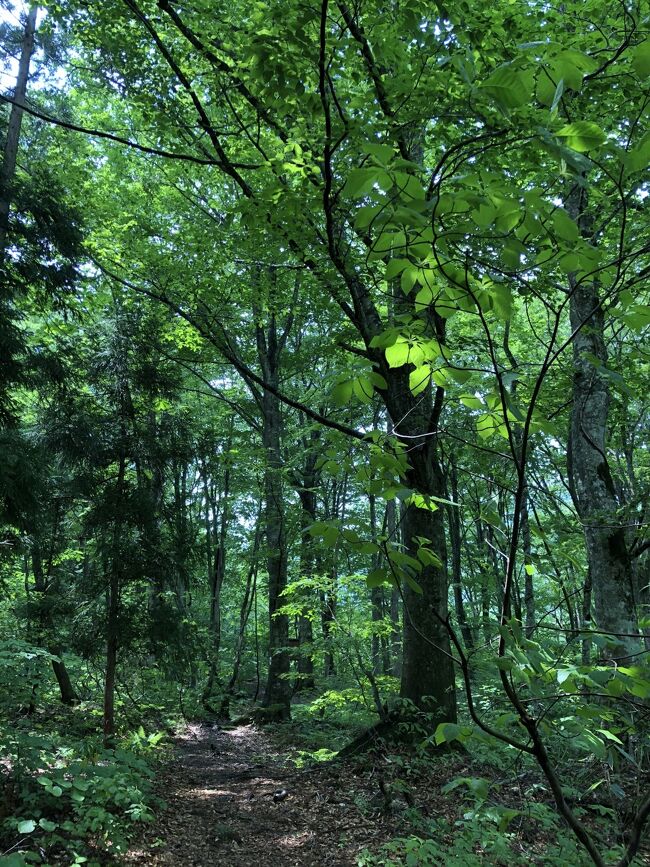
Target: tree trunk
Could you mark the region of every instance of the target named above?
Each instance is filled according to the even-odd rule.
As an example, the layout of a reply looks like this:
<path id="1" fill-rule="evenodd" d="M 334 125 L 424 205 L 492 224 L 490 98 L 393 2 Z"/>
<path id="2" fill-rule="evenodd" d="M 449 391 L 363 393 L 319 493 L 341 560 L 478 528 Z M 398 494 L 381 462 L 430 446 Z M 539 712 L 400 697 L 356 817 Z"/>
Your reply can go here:
<path id="1" fill-rule="evenodd" d="M 403 656 L 400 695 L 432 715 L 431 724 L 456 721 L 457 714 L 453 661 L 447 628 L 448 602 L 447 550 L 443 509 L 434 501 L 426 501 L 429 496 L 445 499 L 444 478 L 439 460 L 436 435 L 429 432 L 432 424 L 435 428 L 442 407 L 443 391 L 437 388 L 434 403 L 424 393 L 415 400 L 410 391 L 406 366 L 392 372 L 392 381 L 386 395 L 386 403 L 398 436 L 408 448 L 409 465 L 405 475 L 406 486 L 420 496 L 415 502 L 411 499 L 402 502 L 401 521 L 403 545 L 407 554 L 417 561 L 422 538 L 439 560 L 439 566 L 428 563 L 412 576 L 419 589 L 412 582 L 400 581 L 404 607 Z"/>
<path id="2" fill-rule="evenodd" d="M 283 466 L 281 452 L 282 418 L 279 398 L 266 388 L 262 397 L 263 430 L 262 439 L 265 456 L 264 489 L 265 497 L 265 532 L 266 536 L 269 606 L 269 663 L 264 706 L 277 708 L 276 716 L 285 719 L 290 717 L 291 686 L 289 681 L 290 665 L 290 655 L 288 651 L 288 616 L 277 612 L 284 603 L 282 596 L 287 584 L 287 545 L 284 506 Z M 265 380 L 276 390 L 279 384 L 279 360 L 284 339 L 278 340 L 275 317 L 271 315 L 266 331 L 258 324 L 257 331 L 258 356 Z"/>
<path id="3" fill-rule="evenodd" d="M 371 641 L 371 649 L 372 671 L 374 675 L 380 674 L 383 668 L 382 651 L 379 632 L 377 625 L 382 622 L 384 615 L 383 587 L 374 585 L 371 589 L 371 618 L 373 626 Z M 368 498 L 369 504 L 370 529 L 372 542 L 377 542 L 376 496 L 371 493 Z M 377 558 L 373 558 L 372 569 L 378 568 L 380 554 Z"/>
<path id="4" fill-rule="evenodd" d="M 391 668 L 390 673 L 397 678 L 401 678 L 402 670 L 402 635 L 403 631 L 400 621 L 402 602 L 399 590 L 395 585 L 391 588 L 390 607 L 390 618 L 392 626 L 391 653 Z M 396 500 L 389 500 L 386 504 L 385 522 L 388 540 L 397 546 L 399 542 L 399 534 L 396 516 Z"/>
<path id="5" fill-rule="evenodd" d="M 407 503 L 402 511 L 402 525 L 406 551 L 414 558 L 419 547 L 418 537 L 429 540 L 431 548 L 440 559 L 442 566 L 424 566 L 421 573 L 413 576 L 422 590 L 418 592 L 408 583 L 403 584 L 404 618 L 404 652 L 400 696 L 411 700 L 418 708 L 433 714 L 433 725 L 445 721 L 455 721 L 457 715 L 453 665 L 446 622 L 448 614 L 446 559 L 447 555 L 443 509 L 432 511 Z M 421 492 L 435 493 L 441 496 L 441 476 L 429 485 L 420 477 L 417 486 L 409 479 L 411 486 Z M 440 467 L 431 465 L 433 473 L 440 473 Z"/>
<path id="6" fill-rule="evenodd" d="M 468 623 L 464 604 L 462 588 L 462 569 L 461 552 L 462 544 L 460 510 L 458 494 L 458 484 L 456 459 L 452 458 L 450 468 L 451 499 L 456 505 L 447 507 L 449 519 L 449 533 L 452 557 L 452 579 L 456 616 L 466 649 L 471 650 L 474 646 L 474 639 Z"/>
<path id="7" fill-rule="evenodd" d="M 302 479 L 297 488 L 301 506 L 301 529 L 300 570 L 301 578 L 313 578 L 315 563 L 314 541 L 309 532 L 309 527 L 316 521 L 316 495 L 314 490 L 317 483 L 317 473 L 318 447 L 320 440 L 320 432 L 316 430 L 311 432 L 309 439 L 305 445 L 305 456 Z M 311 650 L 313 643 L 313 625 L 308 594 L 303 591 L 309 615 L 302 612 L 298 615 L 298 625 L 299 651 L 297 661 L 298 677 L 295 688 L 296 692 L 315 689 L 314 672 L 314 664 Z"/>
<path id="8" fill-rule="evenodd" d="M 122 561 L 120 549 L 122 523 L 121 512 L 115 514 L 113 536 L 108 567 L 106 646 L 106 661 L 103 716 L 104 748 L 109 749 L 114 748 L 116 727 L 115 720 L 115 694 L 117 659 L 119 643 L 120 574 Z M 126 472 L 126 459 L 123 454 L 119 460 L 116 503 L 119 510 L 121 504 Z"/>
<path id="9" fill-rule="evenodd" d="M 23 111 L 20 106 L 24 105 L 30 68 L 31 59 L 34 49 L 34 42 L 37 13 L 37 6 L 32 6 L 29 10 L 26 20 L 16 81 L 13 96 L 14 103 L 11 108 L 7 131 L 2 168 L 0 172 L 0 261 L 4 260 L 4 254 L 6 249 L 10 207 L 11 203 L 11 188 L 14 180 Z"/>
<path id="10" fill-rule="evenodd" d="M 261 533 L 260 528 L 261 509 L 258 509 L 254 541 L 250 566 L 248 571 L 244 594 L 240 609 L 240 617 L 239 628 L 233 664 L 233 670 L 226 691 L 229 695 L 233 693 L 238 679 L 245 639 L 246 628 L 255 596 L 257 582 L 258 564 L 257 560 Z"/>
<path id="11" fill-rule="evenodd" d="M 50 653 L 58 657 L 58 660 L 53 660 L 52 663 L 53 670 L 60 690 L 60 699 L 63 704 L 70 706 L 79 703 L 79 698 L 72 684 L 71 678 L 63 660 L 62 654 L 62 650 L 59 646 L 51 647 Z"/>
<path id="12" fill-rule="evenodd" d="M 572 330 L 575 334 L 573 342 L 573 378 L 569 458 L 569 470 L 575 490 L 580 517 L 583 523 L 588 563 L 593 592 L 596 627 L 610 634 L 608 649 L 604 655 L 622 660 L 639 652 L 642 648 L 635 606 L 633 571 L 624 528 L 619 517 L 619 503 L 607 456 L 607 427 L 610 399 L 609 382 L 606 369 L 607 351 L 604 335 L 604 316 L 596 282 L 584 280 L 578 283 L 570 276 L 570 317 Z M 585 212 L 587 204 L 586 191 L 577 186 L 566 204 L 570 214 L 577 222 L 584 237 L 591 237 Z"/>
<path id="13" fill-rule="evenodd" d="M 226 455 L 222 489 L 220 494 L 217 513 L 217 505 L 209 495 L 209 488 L 207 476 L 207 468 L 204 462 L 204 494 L 206 501 L 206 540 L 209 545 L 207 563 L 208 561 L 210 596 L 210 630 L 212 641 L 208 679 L 202 695 L 202 703 L 206 708 L 211 709 L 210 700 L 216 684 L 220 684 L 219 671 L 219 655 L 221 644 L 221 595 L 226 567 L 226 547 L 229 516 L 230 474 L 229 454 L 232 444 L 233 423 L 232 419 L 224 449 Z M 211 525 L 209 511 L 213 511 L 214 521 L 218 520 L 218 533 Z M 223 702 L 217 710 L 218 714 L 228 715 L 226 706 Z M 213 557 L 210 552 L 212 540 L 216 543 Z"/>

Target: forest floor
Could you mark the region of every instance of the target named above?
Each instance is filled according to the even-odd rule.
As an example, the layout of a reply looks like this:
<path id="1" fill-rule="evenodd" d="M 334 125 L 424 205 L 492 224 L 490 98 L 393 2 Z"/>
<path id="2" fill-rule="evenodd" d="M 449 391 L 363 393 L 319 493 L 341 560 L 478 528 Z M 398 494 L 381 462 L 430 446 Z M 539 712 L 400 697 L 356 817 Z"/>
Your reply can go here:
<path id="1" fill-rule="evenodd" d="M 558 838 L 539 809 L 551 803 L 537 776 L 518 763 L 496 770 L 462 752 L 449 751 L 418 760 L 414 756 L 373 750 L 347 759 L 295 767 L 302 754 L 296 743 L 296 732 L 281 726 L 260 729 L 253 725 L 188 723 L 173 740 L 173 752 L 158 776 L 156 789 L 165 806 L 157 811 L 156 821 L 145 828 L 119 863 L 129 867 L 356 867 L 364 862 L 363 851 L 376 853 L 385 842 L 414 834 L 425 839 L 433 835 L 447 853 L 446 863 L 501 865 L 587 863 L 580 857 L 568 857 L 575 852 L 572 835 L 561 831 Z M 445 789 L 447 783 L 459 777 L 473 776 L 478 770 L 499 790 L 499 800 L 518 817 L 510 829 L 508 843 L 493 822 L 490 834 L 484 825 L 455 858 L 451 854 L 460 843 L 469 803 L 458 788 Z M 650 849 L 644 849 L 637 862 L 650 864 Z M 570 844 L 564 859 L 557 846 L 562 839 Z"/>
<path id="2" fill-rule="evenodd" d="M 380 792 L 378 771 L 374 761 L 326 763 L 300 769 L 286 767 L 287 754 L 267 731 L 247 724 L 226 728 L 208 724 L 189 724 L 175 740 L 174 757 L 161 774 L 158 790 L 166 805 L 155 822 L 132 847 L 123 864 L 162 867 L 197 867 L 223 865 L 230 867 L 316 865 L 356 866 L 360 851 L 370 847 L 375 850 L 380 844 L 404 832 L 402 807 L 385 801 Z"/>

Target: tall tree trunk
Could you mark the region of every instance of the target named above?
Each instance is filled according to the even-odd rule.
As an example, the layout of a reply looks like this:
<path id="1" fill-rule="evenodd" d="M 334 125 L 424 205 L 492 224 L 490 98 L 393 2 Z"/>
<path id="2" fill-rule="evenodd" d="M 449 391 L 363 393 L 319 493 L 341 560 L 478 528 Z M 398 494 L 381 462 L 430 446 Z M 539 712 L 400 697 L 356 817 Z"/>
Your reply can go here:
<path id="1" fill-rule="evenodd" d="M 371 649 L 372 671 L 374 675 L 381 673 L 383 667 L 382 662 L 382 652 L 378 624 L 382 622 L 384 616 L 383 587 L 374 585 L 371 589 L 371 618 L 373 626 L 371 640 Z M 369 504 L 370 530 L 372 541 L 377 542 L 377 531 L 376 498 L 374 494 L 370 494 L 368 498 Z M 378 568 L 377 558 L 373 558 L 372 569 Z"/>
<path id="2" fill-rule="evenodd" d="M 287 545 L 284 504 L 283 464 L 281 454 L 282 417 L 279 398 L 268 389 L 264 389 L 262 400 L 263 425 L 262 440 L 265 456 L 264 488 L 265 500 L 265 533 L 266 537 L 269 605 L 269 663 L 264 705 L 276 708 L 276 716 L 286 719 L 290 717 L 291 686 L 289 681 L 290 665 L 290 655 L 288 651 L 288 618 L 286 614 L 277 613 L 284 603 L 282 596 L 287 584 Z M 286 328 L 282 338 L 278 338 L 275 316 L 271 315 L 266 330 L 258 324 L 257 331 L 258 356 L 265 381 L 275 389 L 279 387 L 279 360 L 287 332 Z"/>
<path id="3" fill-rule="evenodd" d="M 108 570 L 106 644 L 106 664 L 104 690 L 103 723 L 104 747 L 108 749 L 115 747 L 115 695 L 116 675 L 119 638 L 120 581 L 122 559 L 120 550 L 121 540 L 122 521 L 120 508 L 123 496 L 126 470 L 126 458 L 122 454 L 119 459 L 116 502 L 118 510 L 114 518 L 114 527 L 110 555 L 107 559 Z"/>
<path id="4" fill-rule="evenodd" d="M 528 503 L 529 495 L 527 482 L 522 494 L 521 513 L 521 530 L 523 545 L 525 570 L 524 571 L 524 594 L 525 628 L 526 637 L 531 638 L 534 633 L 536 625 L 536 609 L 535 604 L 534 571 L 532 560 L 532 550 Z"/>
<path id="5" fill-rule="evenodd" d="M 338 545 L 333 548 L 329 565 L 329 578 L 326 588 L 320 591 L 322 632 L 326 647 L 324 656 L 323 675 L 329 677 L 336 674 L 336 663 L 333 639 L 338 600 Z M 341 483 L 334 482 L 331 508 L 328 513 L 328 517 L 336 519 L 343 525 L 345 521 L 347 498 L 347 491 L 348 477 L 346 472 Z"/>
<path id="6" fill-rule="evenodd" d="M 462 565 L 461 554 L 462 544 L 460 510 L 458 491 L 457 466 L 455 457 L 452 457 L 449 472 L 451 491 L 451 500 L 455 505 L 447 507 L 449 520 L 449 533 L 452 557 L 452 579 L 456 616 L 466 648 L 470 651 L 474 646 L 474 639 L 466 615 L 463 597 L 462 578 Z"/>
<path id="7" fill-rule="evenodd" d="M 229 510 L 228 506 L 230 491 L 230 466 L 226 457 L 221 495 L 219 501 L 219 527 L 214 555 L 211 559 L 212 571 L 210 577 L 210 630 L 212 641 L 209 674 L 202 698 L 203 705 L 211 709 L 210 701 L 215 685 L 220 683 L 219 672 L 219 655 L 221 644 L 221 595 L 226 568 L 226 541 L 229 516 Z M 232 441 L 232 423 L 224 450 L 227 456 L 230 452 Z M 227 706 L 222 699 L 222 704 L 216 709 L 217 713 L 227 716 Z"/>
<path id="8" fill-rule="evenodd" d="M 401 678 L 402 670 L 402 629 L 400 621 L 402 602 L 399 590 L 395 585 L 391 588 L 390 609 L 390 618 L 392 626 L 391 657 L 391 674 L 397 678 Z M 399 534 L 396 516 L 396 500 L 389 500 L 386 505 L 386 531 L 388 539 L 396 546 L 399 542 Z"/>
<path id="9" fill-rule="evenodd" d="M 25 99 L 32 55 L 34 50 L 34 42 L 37 13 L 37 6 L 32 6 L 29 10 L 26 20 L 21 49 L 21 53 L 13 96 L 13 104 L 10 113 L 5 144 L 3 161 L 0 173 L 0 263 L 4 258 L 4 254 L 6 249 L 11 201 L 11 188 L 14 180 L 23 111 L 21 107 L 24 103 Z"/>
<path id="10" fill-rule="evenodd" d="M 316 469 L 319 453 L 320 431 L 312 429 L 308 440 L 304 443 L 305 451 L 302 478 L 297 486 L 301 507 L 301 533 L 300 564 L 301 578 L 312 578 L 316 566 L 314 543 L 308 528 L 316 521 L 316 495 L 315 490 L 318 474 Z M 303 591 L 308 613 L 302 612 L 298 615 L 298 627 L 299 649 L 297 661 L 298 677 L 295 692 L 315 689 L 313 656 L 311 650 L 313 643 L 313 626 L 310 601 L 309 594 Z"/>
<path id="11" fill-rule="evenodd" d="M 256 592 L 258 568 L 258 555 L 261 533 L 260 521 L 261 517 L 261 506 L 258 510 L 254 540 L 250 564 L 247 574 L 245 590 L 240 609 L 240 616 L 238 633 L 233 664 L 233 669 L 226 691 L 229 695 L 234 692 L 238 678 L 245 641 L 246 628 L 253 604 Z"/>
<path id="12" fill-rule="evenodd" d="M 47 565 L 44 567 L 39 538 L 35 535 L 32 544 L 31 555 L 34 580 L 33 590 L 39 594 L 38 607 L 38 643 L 46 646 L 49 652 L 57 658 L 52 660 L 52 668 L 59 687 L 61 702 L 66 705 L 76 704 L 79 700 L 62 656 L 62 646 L 57 642 L 52 643 L 49 639 L 52 633 L 51 601 L 47 598 L 52 592 L 52 579 L 51 570 L 53 562 L 55 543 L 59 518 L 58 509 L 55 509 L 55 516 L 52 541 Z M 26 585 L 28 588 L 28 577 L 26 577 Z"/>
<path id="13" fill-rule="evenodd" d="M 638 652 L 642 646 L 635 607 L 633 570 L 625 533 L 619 514 L 619 503 L 607 456 L 607 428 L 610 399 L 609 381 L 607 373 L 607 350 L 604 334 L 605 323 L 597 282 L 589 280 L 577 281 L 570 275 L 570 320 L 573 333 L 573 375 L 569 459 L 569 471 L 572 478 L 585 537 L 588 564 L 593 591 L 596 626 L 610 634 L 607 656 L 623 659 Z M 577 185 L 567 201 L 568 212 L 578 224 L 583 237 L 590 239 L 591 231 L 586 214 L 587 192 Z"/>

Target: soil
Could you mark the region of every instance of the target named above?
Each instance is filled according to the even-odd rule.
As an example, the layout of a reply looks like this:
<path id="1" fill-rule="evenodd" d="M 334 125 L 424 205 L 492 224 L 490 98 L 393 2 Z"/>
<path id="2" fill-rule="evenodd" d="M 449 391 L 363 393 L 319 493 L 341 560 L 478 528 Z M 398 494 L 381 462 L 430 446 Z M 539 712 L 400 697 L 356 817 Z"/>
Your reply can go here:
<path id="1" fill-rule="evenodd" d="M 360 755 L 299 769 L 290 761 L 298 752 L 280 727 L 261 729 L 252 724 L 227 726 L 191 723 L 175 738 L 173 756 L 159 775 L 157 789 L 166 805 L 118 863 L 131 867 L 280 867 L 358 867 L 362 851 L 377 852 L 385 842 L 414 833 L 427 837 L 426 827 L 436 826 L 436 835 L 445 846 L 453 846 L 459 816 L 467 810 L 467 802 L 459 790 L 445 791 L 445 784 L 456 777 L 489 773 L 499 794 L 499 800 L 518 811 L 535 790 L 537 799 L 551 806 L 537 778 L 515 766 L 498 778 L 494 769 L 472 767 L 472 760 L 462 753 L 448 752 L 413 769 L 410 756 L 382 752 L 380 746 Z M 544 855 L 555 843 L 540 824 L 522 814 L 511 826 L 510 855 L 501 859 L 478 843 L 466 863 L 501 865 L 548 863 Z M 650 863 L 650 851 L 644 847 L 637 863 Z"/>
<path id="2" fill-rule="evenodd" d="M 374 768 L 334 763 L 298 770 L 285 767 L 283 753 L 277 750 L 268 734 L 250 724 L 225 729 L 207 724 L 190 724 L 175 740 L 175 757 L 160 777 L 159 792 L 167 805 L 122 862 L 128 865 L 154 865 L 158 867 L 196 867 L 225 865 L 229 867 L 315 865 L 346 867 L 358 864 L 359 853 L 396 836 L 400 812 L 382 798 Z"/>

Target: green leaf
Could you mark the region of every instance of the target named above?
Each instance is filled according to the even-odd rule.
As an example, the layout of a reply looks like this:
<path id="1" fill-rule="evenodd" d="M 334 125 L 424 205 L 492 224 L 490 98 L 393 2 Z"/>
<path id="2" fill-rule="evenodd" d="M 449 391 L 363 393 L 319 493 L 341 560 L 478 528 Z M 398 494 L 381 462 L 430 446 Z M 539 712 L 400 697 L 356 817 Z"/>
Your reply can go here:
<path id="1" fill-rule="evenodd" d="M 614 734 L 604 729 L 597 729 L 596 731 L 608 740 L 612 741 L 622 746 L 623 746 L 623 742 Z"/>
<path id="2" fill-rule="evenodd" d="M 402 366 L 409 361 L 410 348 L 408 343 L 404 341 L 398 341 L 398 342 L 386 348 L 385 355 L 390 368 L 394 368 Z"/>
<path id="3" fill-rule="evenodd" d="M 385 583 L 390 582 L 390 574 L 388 570 L 384 568 L 378 568 L 369 572 L 366 578 L 367 587 L 372 588 L 377 587 Z"/>
<path id="4" fill-rule="evenodd" d="M 53 832 L 58 826 L 58 824 L 44 818 L 41 818 L 38 823 L 41 828 L 47 832 Z"/>
<path id="5" fill-rule="evenodd" d="M 356 215 L 354 223 L 355 227 L 360 229 L 367 228 L 372 223 L 375 218 L 383 209 L 383 205 L 365 205 L 359 209 Z"/>
<path id="6" fill-rule="evenodd" d="M 380 374 L 375 371 L 371 371 L 368 375 L 368 378 L 374 387 L 380 389 L 385 390 L 388 386 L 385 378 Z"/>
<path id="7" fill-rule="evenodd" d="M 650 76 L 650 39 L 647 39 L 637 46 L 633 52 L 632 57 L 632 66 L 635 72 L 640 79 L 644 79 Z"/>
<path id="8" fill-rule="evenodd" d="M 457 738 L 462 732 L 461 726 L 453 723 L 442 723 L 437 726 L 434 737 L 437 745 L 444 743 L 447 743 Z"/>
<path id="9" fill-rule="evenodd" d="M 625 159 L 626 167 L 630 172 L 636 172 L 645 170 L 650 162 L 650 133 L 646 133 L 636 146 L 627 155 Z"/>
<path id="10" fill-rule="evenodd" d="M 409 267 L 405 268 L 401 275 L 400 284 L 402 291 L 406 294 L 410 293 L 414 286 L 418 278 L 418 270 L 414 265 L 409 265 Z"/>
<path id="11" fill-rule="evenodd" d="M 532 86 L 532 79 L 531 74 L 509 64 L 505 64 L 497 69 L 479 86 L 503 108 L 508 109 L 516 108 L 528 102 L 531 96 Z"/>
<path id="12" fill-rule="evenodd" d="M 353 391 L 353 384 L 352 380 L 347 380 L 336 384 L 332 390 L 332 399 L 337 405 L 342 406 L 348 403 L 351 398 Z"/>
<path id="13" fill-rule="evenodd" d="M 367 143 L 363 148 L 364 151 L 375 158 L 379 163 L 385 166 L 390 162 L 395 154 L 394 146 L 378 143 Z"/>
<path id="14" fill-rule="evenodd" d="M 559 138 L 564 139 L 566 145 L 573 150 L 582 153 L 589 151 L 599 146 L 606 140 L 606 136 L 602 129 L 595 123 L 588 121 L 578 121 L 566 125 L 559 130 L 555 135 Z"/>
<path id="15" fill-rule="evenodd" d="M 472 409 L 485 409 L 485 404 L 481 397 L 469 394 L 465 394 L 461 395 L 459 399 L 462 404 Z"/>
<path id="16" fill-rule="evenodd" d="M 563 208 L 557 208 L 553 214 L 553 224 L 556 235 L 563 240 L 573 243 L 577 241 L 579 237 L 579 228 Z"/>
<path id="17" fill-rule="evenodd" d="M 435 553 L 425 546 L 420 546 L 417 551 L 417 557 L 425 567 L 430 566 L 437 568 L 442 568 L 442 561 Z"/>
<path id="18" fill-rule="evenodd" d="M 431 379 L 431 370 L 430 365 L 426 364 L 413 370 L 409 375 L 409 387 L 414 397 L 426 389 Z"/>
<path id="19" fill-rule="evenodd" d="M 353 197 L 361 197 L 368 194 L 372 189 L 378 177 L 379 169 L 372 167 L 370 168 L 357 168 L 352 170 L 349 175 L 343 190 L 343 195 Z"/>
<path id="20" fill-rule="evenodd" d="M 423 595 L 423 590 L 420 584 L 407 572 L 402 572 L 402 578 L 413 592 L 419 595 Z"/>
<path id="21" fill-rule="evenodd" d="M 353 391 L 356 397 L 363 403 L 370 403 L 373 397 L 374 391 L 372 384 L 369 378 L 365 376 L 361 376 L 354 379 L 352 383 Z"/>
<path id="22" fill-rule="evenodd" d="M 35 830 L 36 826 L 36 821 L 29 819 L 31 820 L 24 820 L 18 823 L 17 829 L 19 834 L 30 834 Z"/>
<path id="23" fill-rule="evenodd" d="M 385 274 L 386 280 L 390 280 L 400 274 L 410 265 L 410 261 L 408 259 L 400 258 L 393 258 L 387 263 Z"/>

